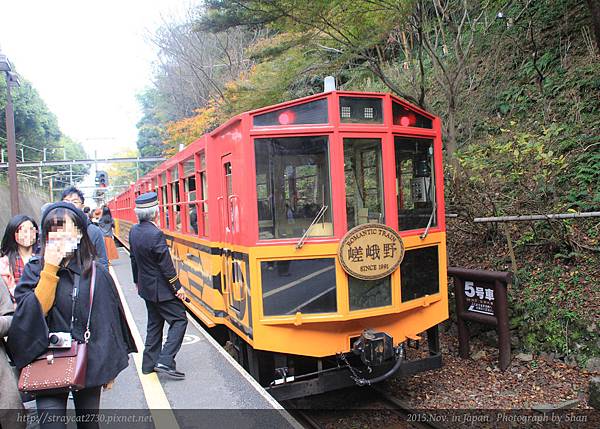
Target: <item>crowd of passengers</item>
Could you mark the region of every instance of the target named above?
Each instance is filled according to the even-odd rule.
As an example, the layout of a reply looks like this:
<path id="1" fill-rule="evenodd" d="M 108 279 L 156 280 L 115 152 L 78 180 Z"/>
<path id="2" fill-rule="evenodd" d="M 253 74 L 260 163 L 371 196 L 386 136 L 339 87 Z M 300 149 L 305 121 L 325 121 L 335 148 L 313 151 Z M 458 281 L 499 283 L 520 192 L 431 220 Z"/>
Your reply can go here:
<path id="1" fill-rule="evenodd" d="M 3 235 L 0 251 L 0 428 L 24 428 L 27 421 L 14 416 L 26 413 L 25 408 L 32 408 L 34 399 L 40 426 L 46 428 L 65 428 L 67 403 L 71 397 L 78 416 L 98 415 L 102 390 L 110 389 L 117 375 L 128 366 L 128 354 L 137 351 L 113 280 L 108 269 L 111 260 L 119 258 L 113 236 L 114 223 L 108 206 L 92 210 L 84 208 L 84 194 L 75 187 L 63 190 L 61 202 L 43 204 L 39 224 L 30 216 L 18 215 L 10 219 Z M 39 392 L 34 397 L 18 389 L 19 372 L 51 349 L 52 333 L 70 333 L 70 340 L 87 346 L 87 368 L 82 388 L 71 392 L 67 389 Z M 88 418 L 77 427 L 98 428 L 98 419 Z"/>

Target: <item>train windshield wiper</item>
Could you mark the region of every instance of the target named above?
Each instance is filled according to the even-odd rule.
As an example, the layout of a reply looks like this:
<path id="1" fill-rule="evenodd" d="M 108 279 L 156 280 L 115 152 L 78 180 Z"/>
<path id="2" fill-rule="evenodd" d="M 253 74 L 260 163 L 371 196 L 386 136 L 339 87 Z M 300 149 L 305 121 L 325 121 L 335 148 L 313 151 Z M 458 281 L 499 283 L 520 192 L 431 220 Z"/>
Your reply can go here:
<path id="1" fill-rule="evenodd" d="M 433 202 L 432 206 L 433 206 L 431 214 L 429 218 L 429 220 L 425 230 L 420 236 L 421 241 L 427 237 L 427 236 L 436 212 L 436 203 L 434 198 Z"/>
<path id="2" fill-rule="evenodd" d="M 315 223 L 324 215 L 328 208 L 328 206 L 324 204 L 316 215 L 311 223 L 297 243 L 296 245 L 296 249 L 300 249 L 303 245 L 310 230 Z"/>

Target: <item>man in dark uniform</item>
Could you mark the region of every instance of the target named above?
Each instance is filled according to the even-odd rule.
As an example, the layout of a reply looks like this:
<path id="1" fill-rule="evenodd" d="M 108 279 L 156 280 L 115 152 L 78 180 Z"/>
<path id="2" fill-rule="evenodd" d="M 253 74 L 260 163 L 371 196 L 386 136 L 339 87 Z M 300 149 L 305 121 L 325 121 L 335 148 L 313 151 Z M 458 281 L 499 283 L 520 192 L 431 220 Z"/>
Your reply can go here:
<path id="1" fill-rule="evenodd" d="M 136 205 L 135 212 L 140 223 L 133 226 L 129 234 L 133 279 L 138 289 L 138 294 L 145 300 L 148 316 L 146 340 L 141 372 L 148 374 L 154 371 L 167 374 L 175 378 L 183 379 L 185 374 L 176 370 L 175 357 L 181 346 L 187 326 L 187 319 L 183 301 L 189 301 L 180 283 L 172 262 L 169 250 L 163 233 L 156 224 L 158 213 L 158 198 L 154 191 L 139 196 L 135 201 Z M 163 328 L 165 320 L 169 324 L 168 337 L 163 347 L 162 345 Z"/>

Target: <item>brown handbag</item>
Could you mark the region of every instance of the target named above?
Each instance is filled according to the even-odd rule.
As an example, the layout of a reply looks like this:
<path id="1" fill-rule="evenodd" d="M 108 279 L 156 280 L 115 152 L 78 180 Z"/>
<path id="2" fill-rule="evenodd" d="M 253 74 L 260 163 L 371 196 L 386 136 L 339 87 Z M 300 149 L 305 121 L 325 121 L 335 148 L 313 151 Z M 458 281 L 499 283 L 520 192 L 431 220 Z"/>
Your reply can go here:
<path id="1" fill-rule="evenodd" d="M 71 390 L 76 391 L 84 388 L 85 384 L 87 365 L 87 346 L 90 336 L 89 327 L 92 307 L 96 273 L 95 263 L 92 263 L 92 275 L 90 285 L 90 306 L 83 344 L 73 340 L 70 349 L 50 349 L 22 369 L 19 379 L 18 387 L 20 391 L 35 395 L 41 393 L 48 394 L 63 393 Z M 76 288 L 78 288 L 79 276 L 76 274 Z"/>

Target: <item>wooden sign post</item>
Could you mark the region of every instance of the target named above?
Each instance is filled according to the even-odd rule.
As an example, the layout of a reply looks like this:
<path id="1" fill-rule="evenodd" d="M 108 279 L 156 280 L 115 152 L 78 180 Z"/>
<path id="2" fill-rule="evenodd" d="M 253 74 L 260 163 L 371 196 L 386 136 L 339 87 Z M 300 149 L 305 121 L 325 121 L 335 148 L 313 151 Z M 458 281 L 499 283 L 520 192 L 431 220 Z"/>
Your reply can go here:
<path id="1" fill-rule="evenodd" d="M 466 321 L 471 321 L 496 326 L 498 338 L 500 369 L 503 371 L 507 369 L 510 362 L 511 349 L 508 316 L 508 296 L 507 290 L 513 273 L 466 269 L 450 267 L 447 273 L 454 278 L 457 321 L 459 338 L 459 355 L 463 358 L 469 358 L 469 339 L 470 335 Z"/>

